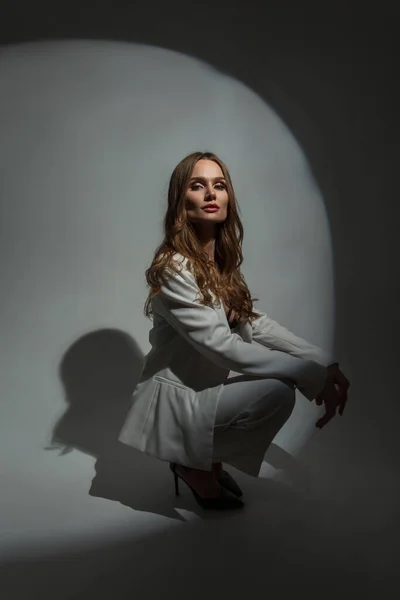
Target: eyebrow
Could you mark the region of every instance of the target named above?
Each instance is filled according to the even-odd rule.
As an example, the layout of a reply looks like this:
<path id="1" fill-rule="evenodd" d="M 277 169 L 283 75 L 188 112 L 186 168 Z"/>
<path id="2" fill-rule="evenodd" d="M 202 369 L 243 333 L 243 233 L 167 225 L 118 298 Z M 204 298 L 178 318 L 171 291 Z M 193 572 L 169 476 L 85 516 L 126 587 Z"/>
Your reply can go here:
<path id="1" fill-rule="evenodd" d="M 197 180 L 205 181 L 207 180 L 203 177 L 199 176 L 198 177 L 194 177 L 190 178 L 190 181 Z M 214 181 L 219 180 L 225 180 L 225 177 L 221 176 L 213 178 L 210 179 Z"/>

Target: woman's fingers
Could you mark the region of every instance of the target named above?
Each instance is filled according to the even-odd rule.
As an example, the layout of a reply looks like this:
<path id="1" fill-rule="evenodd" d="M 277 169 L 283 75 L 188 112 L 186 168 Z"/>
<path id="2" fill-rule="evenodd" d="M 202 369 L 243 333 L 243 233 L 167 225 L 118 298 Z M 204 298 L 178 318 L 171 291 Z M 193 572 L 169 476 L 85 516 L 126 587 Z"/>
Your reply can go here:
<path id="1" fill-rule="evenodd" d="M 316 426 L 321 429 L 323 427 L 336 415 L 337 408 L 340 404 L 341 399 L 339 394 L 333 382 L 328 380 L 327 384 L 323 391 L 317 399 L 317 404 L 322 400 L 325 404 L 325 414 L 317 421 Z"/>
<path id="2" fill-rule="evenodd" d="M 348 399 L 347 395 L 347 391 L 343 391 L 345 392 L 342 392 L 341 397 L 339 404 L 339 412 L 340 416 L 342 416 Z"/>
<path id="3" fill-rule="evenodd" d="M 328 411 L 317 421 L 316 426 L 317 427 L 321 429 L 336 415 L 336 410 L 332 410 Z"/>

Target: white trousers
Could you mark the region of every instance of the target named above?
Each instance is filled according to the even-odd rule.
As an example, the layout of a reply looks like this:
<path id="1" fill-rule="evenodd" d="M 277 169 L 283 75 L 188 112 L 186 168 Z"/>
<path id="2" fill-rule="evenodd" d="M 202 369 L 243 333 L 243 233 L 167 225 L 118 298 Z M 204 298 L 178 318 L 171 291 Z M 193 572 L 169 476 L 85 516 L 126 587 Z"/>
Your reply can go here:
<path id="1" fill-rule="evenodd" d="M 234 374 L 230 375 L 227 379 L 218 401 L 214 430 L 213 462 L 224 462 L 232 465 L 240 469 L 244 458 L 246 463 L 246 472 L 257 476 L 267 449 L 280 429 L 289 418 L 295 405 L 295 387 L 292 381 Z M 251 467 L 249 472 L 248 466 L 250 461 Z"/>

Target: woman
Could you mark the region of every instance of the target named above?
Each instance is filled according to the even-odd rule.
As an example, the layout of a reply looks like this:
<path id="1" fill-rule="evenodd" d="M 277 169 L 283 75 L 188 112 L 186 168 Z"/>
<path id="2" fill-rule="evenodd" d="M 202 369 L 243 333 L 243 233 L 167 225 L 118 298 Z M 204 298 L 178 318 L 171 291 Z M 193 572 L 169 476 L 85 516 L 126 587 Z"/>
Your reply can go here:
<path id="1" fill-rule="evenodd" d="M 337 406 L 342 415 L 347 399 L 348 382 L 335 363 L 319 348 L 298 337 L 262 313 L 253 311 L 253 300 L 241 272 L 243 229 L 230 176 L 226 165 L 213 153 L 194 152 L 182 160 L 173 171 L 169 185 L 167 210 L 164 221 L 164 240 L 158 248 L 145 277 L 150 290 L 145 307 L 146 316 L 154 315 L 154 323 L 149 338 L 152 348 L 146 357 L 142 373 L 132 397 L 132 405 L 119 437 L 120 441 L 168 462 L 174 474 L 177 495 L 179 477 L 189 486 L 199 504 L 205 508 L 238 508 L 243 506 L 241 489 L 223 467 L 223 461 L 251 475 L 258 476 L 265 452 L 279 430 L 291 415 L 295 402 L 295 386 L 307 399 L 326 404 L 326 413 L 316 424 L 322 428 L 336 413 Z"/>

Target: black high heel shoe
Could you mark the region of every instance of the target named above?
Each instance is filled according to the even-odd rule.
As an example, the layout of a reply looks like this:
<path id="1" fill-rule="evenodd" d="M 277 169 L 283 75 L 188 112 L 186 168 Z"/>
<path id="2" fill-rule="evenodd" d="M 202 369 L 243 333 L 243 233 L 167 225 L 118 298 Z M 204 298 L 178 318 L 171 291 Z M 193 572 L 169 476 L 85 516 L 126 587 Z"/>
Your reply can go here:
<path id="1" fill-rule="evenodd" d="M 178 478 L 182 479 L 184 482 L 190 489 L 199 505 L 204 509 L 235 509 L 244 507 L 244 503 L 236 497 L 233 496 L 223 488 L 222 488 L 219 496 L 215 498 L 202 498 L 192 487 L 176 470 L 176 463 L 170 463 L 169 465 L 170 469 L 174 475 L 175 483 L 175 492 L 178 497 L 179 493 L 179 485 Z"/>
<path id="2" fill-rule="evenodd" d="M 217 481 L 225 488 L 231 492 L 236 496 L 239 497 L 243 496 L 243 492 L 231 475 L 226 471 L 222 469 L 222 476 L 217 477 Z"/>

